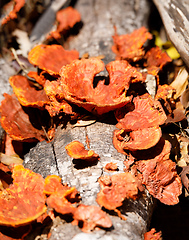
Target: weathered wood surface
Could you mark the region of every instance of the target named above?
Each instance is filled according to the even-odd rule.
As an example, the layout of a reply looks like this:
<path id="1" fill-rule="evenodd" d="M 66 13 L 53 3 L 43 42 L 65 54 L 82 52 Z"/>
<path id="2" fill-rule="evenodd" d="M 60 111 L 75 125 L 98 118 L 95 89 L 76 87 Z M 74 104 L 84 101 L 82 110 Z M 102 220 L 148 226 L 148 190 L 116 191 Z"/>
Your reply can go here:
<path id="1" fill-rule="evenodd" d="M 98 182 L 98 178 L 103 175 L 110 173 L 105 172 L 103 168 L 107 163 L 112 161 L 117 163 L 119 167 L 119 172 L 123 172 L 125 156 L 117 152 L 112 143 L 112 137 L 115 127 L 112 115 L 108 115 L 103 121 L 97 121 L 96 123 L 86 127 L 74 127 L 70 123 L 64 128 L 59 127 L 53 140 L 54 150 L 54 154 L 51 143 L 42 142 L 37 144 L 25 157 L 24 165 L 32 170 L 41 174 L 45 177 L 50 174 L 56 174 L 60 173 L 63 183 L 67 183 L 71 186 L 75 186 L 80 193 L 82 198 L 82 203 L 89 205 L 97 205 L 96 200 L 96 196 L 100 189 Z M 104 63 L 106 63 L 114 59 L 114 55 L 111 50 L 112 42 L 112 35 L 114 35 L 114 24 L 117 28 L 118 34 L 128 33 L 141 26 L 147 26 L 148 20 L 148 15 L 150 12 L 150 3 L 146 0 L 133 1 L 125 0 L 114 1 L 112 0 L 106 1 L 94 0 L 96 1 L 84 0 L 79 0 L 74 7 L 80 11 L 84 25 L 78 35 L 70 43 L 70 49 L 74 48 L 78 50 L 81 56 L 87 52 L 92 56 L 105 55 Z M 76 240 L 80 239 L 85 240 L 107 239 L 112 240 L 138 240 L 143 239 L 143 235 L 146 230 L 152 213 L 153 205 L 153 201 L 150 195 L 146 192 L 139 200 L 135 201 L 129 200 L 125 201 L 121 209 L 122 214 L 127 217 L 126 221 L 122 220 L 114 214 L 109 214 L 113 223 L 113 227 L 110 232 L 105 230 L 95 231 L 89 234 L 83 233 L 78 227 L 66 222 L 60 218 L 56 218 L 51 229 L 51 233 L 50 240 Z M 100 155 L 100 160 L 92 166 L 85 166 L 80 162 L 76 162 L 66 154 L 65 146 L 73 140 L 77 140 L 81 142 L 86 146 L 86 136 L 88 136 L 90 143 L 90 148 Z M 57 160 L 58 172 L 56 167 Z"/>
<path id="2" fill-rule="evenodd" d="M 177 1 L 179 0 L 153 0 L 160 14 L 164 25 L 168 35 L 170 39 L 173 43 L 180 54 L 186 65 L 189 67 L 189 1 L 187 0 Z"/>
<path id="3" fill-rule="evenodd" d="M 12 89 L 10 85 L 8 80 L 10 76 L 11 76 L 17 73 L 15 71 L 12 67 L 11 69 L 10 65 L 2 58 L 0 58 L 0 103 L 4 98 L 3 94 L 6 93 L 12 94 Z M 4 131 L 0 124 L 0 147 L 1 149 L 2 139 L 4 135 Z"/>
<path id="4" fill-rule="evenodd" d="M 117 152 L 113 146 L 112 141 L 112 134 L 115 126 L 107 123 L 97 122 L 96 123 L 86 127 L 76 127 L 74 128 L 70 125 L 65 129 L 58 128 L 56 136 L 53 142 L 58 168 L 64 184 L 67 183 L 71 186 L 76 186 L 80 193 L 82 198 L 82 203 L 89 205 L 98 205 L 96 202 L 96 196 L 100 189 L 98 182 L 99 177 L 105 174 L 111 174 L 104 171 L 103 167 L 109 162 L 116 162 L 119 168 L 119 172 L 123 172 L 125 156 Z M 106 232 L 105 230 L 95 231 L 93 234 L 94 239 L 98 239 L 99 234 L 101 236 L 106 235 L 116 239 L 135 239 L 137 240 L 142 239 L 142 236 L 145 231 L 151 215 L 153 206 L 153 202 L 150 196 L 144 194 L 138 201 L 126 201 L 121 209 L 122 214 L 127 217 L 127 221 L 123 221 L 119 217 L 110 215 L 113 223 L 114 229 L 111 231 Z M 50 174 L 58 174 L 55 163 L 54 155 L 52 149 L 51 144 L 45 142 L 41 142 L 34 148 L 30 152 L 25 159 L 25 166 L 33 170 L 33 171 L 41 173 L 44 177 Z M 83 165 L 81 161 L 75 161 L 67 155 L 65 148 L 67 144 L 74 140 L 78 140 L 86 146 L 86 135 L 88 136 L 90 143 L 90 148 L 100 155 L 100 160 L 92 166 Z M 50 239 L 61 239 L 62 234 L 64 236 L 64 240 L 72 239 L 80 230 L 74 226 L 68 225 L 70 229 L 70 233 L 68 237 L 65 232 L 68 228 L 58 228 L 58 230 L 52 232 Z"/>
<path id="5" fill-rule="evenodd" d="M 84 24 L 78 36 L 71 41 L 69 45 L 71 50 L 74 48 L 79 51 L 81 56 L 85 53 L 89 53 L 90 56 L 104 55 L 106 57 L 102 60 L 107 63 L 115 59 L 115 54 L 111 50 L 113 43 L 112 37 L 115 33 L 115 26 L 118 34 L 123 34 L 130 33 L 134 30 L 142 26 L 148 27 L 148 19 L 150 12 L 151 1 L 145 0 L 135 0 L 131 1 L 127 0 L 121 0 L 117 1 L 111 0 L 104 0 L 106 1 L 96 0 L 92 1 L 88 0 L 80 0 L 76 3 L 75 7 L 82 15 L 82 19 Z"/>

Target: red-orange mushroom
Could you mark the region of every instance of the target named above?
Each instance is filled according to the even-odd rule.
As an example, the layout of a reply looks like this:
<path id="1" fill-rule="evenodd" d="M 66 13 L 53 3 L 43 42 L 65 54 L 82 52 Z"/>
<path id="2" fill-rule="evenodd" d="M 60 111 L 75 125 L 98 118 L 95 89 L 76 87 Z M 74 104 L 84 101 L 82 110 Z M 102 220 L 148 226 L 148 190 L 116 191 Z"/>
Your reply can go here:
<path id="1" fill-rule="evenodd" d="M 157 232 L 156 232 L 155 228 L 152 228 L 151 230 L 145 233 L 144 234 L 144 240 L 162 240 L 162 232 L 161 231 Z"/>
<path id="2" fill-rule="evenodd" d="M 59 190 L 59 191 L 52 194 L 48 197 L 46 201 L 49 207 L 53 208 L 56 212 L 63 214 L 68 214 L 73 215 L 76 209 L 72 204 L 73 203 L 69 202 L 67 198 L 69 198 L 70 195 L 76 191 L 75 187 L 67 187 L 67 189 Z"/>
<path id="3" fill-rule="evenodd" d="M 104 168 L 106 172 L 107 171 L 117 171 L 118 169 L 117 163 L 113 162 L 109 162 L 111 163 L 107 163 Z"/>
<path id="4" fill-rule="evenodd" d="M 56 14 L 56 19 L 58 23 L 57 28 L 55 31 L 50 32 L 48 37 L 46 38 L 48 39 L 53 37 L 53 38 L 57 39 L 61 38 L 61 33 L 63 34 L 68 30 L 71 28 L 73 28 L 76 23 L 81 21 L 81 16 L 79 12 L 75 9 L 70 6 L 64 9 L 59 10 Z"/>
<path id="5" fill-rule="evenodd" d="M 45 178 L 44 187 L 44 193 L 49 195 L 57 192 L 64 189 L 64 187 L 61 183 L 61 178 L 59 176 L 55 175 L 50 175 Z"/>
<path id="6" fill-rule="evenodd" d="M 145 58 L 147 60 L 146 62 L 146 66 L 149 74 L 155 75 L 156 76 L 161 69 L 162 71 L 162 69 L 167 63 L 172 61 L 172 59 L 168 56 L 166 52 L 162 52 L 162 50 L 157 46 L 153 48 L 152 48 L 146 53 Z"/>
<path id="7" fill-rule="evenodd" d="M 142 173 L 143 179 L 142 183 L 146 185 L 146 187 L 151 195 L 158 199 L 163 203 L 169 205 L 174 205 L 178 203 L 179 201 L 179 196 L 182 192 L 182 185 L 181 180 L 177 173 L 176 169 L 176 165 L 173 161 L 169 160 L 163 161 L 158 161 L 154 159 L 150 160 L 142 160 L 137 163 L 137 169 Z"/>
<path id="8" fill-rule="evenodd" d="M 106 67 L 109 74 L 109 83 L 104 85 L 104 81 L 99 81 L 96 87 L 94 87 L 94 79 L 95 75 L 104 69 L 104 63 L 100 59 L 94 58 L 89 59 L 74 60 L 71 64 L 62 67 L 60 73 L 61 77 L 60 82 L 62 89 L 62 94 L 66 100 L 77 105 L 82 107 L 91 112 L 96 113 L 100 115 L 107 112 L 114 110 L 121 107 L 125 105 L 131 101 L 131 97 L 127 97 L 126 93 L 129 87 L 130 83 L 133 79 L 140 81 L 142 80 L 142 76 L 140 72 L 139 72 L 126 61 L 114 61 L 109 63 Z"/>
<path id="9" fill-rule="evenodd" d="M 71 115 L 76 115 L 76 114 L 73 110 L 73 108 L 68 102 L 64 100 L 64 96 L 62 93 L 62 89 L 59 82 L 57 81 L 48 81 L 48 80 L 45 82 L 44 89 L 50 101 L 45 107 L 49 113 L 51 117 L 55 116 L 63 112 L 66 114 Z"/>
<path id="10" fill-rule="evenodd" d="M 112 222 L 106 213 L 99 208 L 101 207 L 95 206 L 87 206 L 82 204 L 78 206 L 74 213 L 73 218 L 79 222 L 82 222 L 82 231 L 85 232 L 89 232 L 97 227 L 109 228 L 112 226 Z"/>
<path id="11" fill-rule="evenodd" d="M 150 95 L 149 94 L 147 98 L 145 98 L 135 97 L 133 103 L 134 101 L 135 108 L 134 110 L 125 114 L 124 118 L 120 119 L 117 124 L 116 127 L 120 129 L 125 129 L 129 131 L 137 130 L 145 128 L 158 126 L 164 124 L 164 123 L 167 118 L 165 113 L 159 101 L 155 100 L 154 101 Z"/>
<path id="12" fill-rule="evenodd" d="M 39 90 L 36 90 L 36 88 L 30 84 L 27 78 L 23 76 L 19 75 L 16 75 L 9 78 L 10 85 L 11 85 L 16 96 L 21 105 L 24 106 L 30 107 L 43 108 L 49 101 L 49 100 L 44 90 L 43 89 Z"/>
<path id="13" fill-rule="evenodd" d="M 55 76 L 59 76 L 59 72 L 62 66 L 63 66 L 70 63 L 74 60 L 79 58 L 79 52 L 75 50 L 66 50 L 60 45 L 50 45 L 40 44 L 42 45 L 38 45 L 31 50 L 28 55 L 28 59 L 30 62 L 32 64 L 47 72 L 51 75 Z"/>
<path id="14" fill-rule="evenodd" d="M 46 137 L 44 132 L 42 129 L 38 129 L 34 127 L 30 121 L 29 115 L 25 112 L 14 94 L 12 95 L 4 94 L 5 99 L 1 102 L 0 110 L 1 114 L 1 118 L 0 119 L 1 125 L 4 129 L 9 135 L 12 139 L 20 141 L 35 141 L 37 140 L 42 141 L 47 138 Z"/>
<path id="15" fill-rule="evenodd" d="M 47 208 L 45 204 L 45 196 L 43 192 L 44 186 L 44 180 L 41 175 L 35 173 L 28 169 L 26 169 L 21 165 L 17 165 L 12 169 L 13 184 L 4 190 L 0 192 L 0 225 L 13 226 L 13 227 L 27 224 L 35 220 L 44 213 L 46 212 Z"/>
<path id="16" fill-rule="evenodd" d="M 67 150 L 68 155 L 75 159 L 90 160 L 98 159 L 99 157 L 98 153 L 97 155 L 93 150 L 86 150 L 83 144 L 78 141 L 74 141 L 65 146 L 66 152 Z"/>
<path id="17" fill-rule="evenodd" d="M 5 24 L 12 19 L 18 18 L 17 17 L 17 11 L 18 13 L 23 6 L 24 6 L 25 2 L 25 0 L 12 0 L 12 2 L 14 6 L 13 5 L 13 9 L 12 12 L 11 10 L 9 14 L 2 19 L 1 24 L 3 25 Z"/>
<path id="18" fill-rule="evenodd" d="M 122 205 L 124 200 L 129 198 L 134 199 L 136 199 L 138 194 L 138 185 L 137 180 L 131 173 L 127 172 L 128 173 L 119 173 L 112 176 L 103 176 L 99 178 L 99 182 L 101 189 L 99 193 L 97 194 L 97 198 L 96 200 L 99 205 L 104 207 L 109 210 L 114 210 Z"/>
<path id="19" fill-rule="evenodd" d="M 149 39 L 152 39 L 152 35 L 149 33 L 145 27 L 142 27 L 134 31 L 130 34 L 120 35 L 120 36 L 116 34 L 113 37 L 114 45 L 112 48 L 113 52 L 115 52 L 117 56 L 118 59 L 125 59 L 130 61 L 134 61 L 134 62 L 139 60 L 144 57 L 145 52 L 143 48 L 144 43 Z"/>
<path id="20" fill-rule="evenodd" d="M 118 150 L 118 152 L 125 154 L 124 150 L 137 151 L 135 150 L 147 149 L 152 147 L 156 145 L 160 139 L 162 135 L 161 128 L 159 127 L 148 127 L 150 128 L 145 128 L 138 130 L 137 130 L 130 132 L 126 132 L 128 131 L 123 129 L 119 130 L 116 130 L 114 131 L 113 142 L 114 147 Z"/>
<path id="21" fill-rule="evenodd" d="M 161 139 L 157 145 L 149 150 L 145 150 L 132 153 L 138 161 L 135 164 L 135 166 L 140 173 L 142 177 L 142 182 L 146 187 L 152 196 L 160 200 L 163 204 L 173 205 L 179 203 L 179 196 L 182 192 L 182 187 L 181 180 L 177 173 L 176 168 L 176 164 L 172 161 L 169 158 L 170 151 L 171 147 L 169 142 Z M 140 160 L 138 159 L 145 159 L 146 160 Z"/>
<path id="22" fill-rule="evenodd" d="M 27 75 L 32 78 L 35 79 L 36 82 L 40 84 L 38 85 L 44 86 L 45 83 L 47 79 L 44 77 L 43 73 L 45 73 L 45 71 L 42 71 L 38 76 L 38 73 L 33 71 L 30 71 Z"/>

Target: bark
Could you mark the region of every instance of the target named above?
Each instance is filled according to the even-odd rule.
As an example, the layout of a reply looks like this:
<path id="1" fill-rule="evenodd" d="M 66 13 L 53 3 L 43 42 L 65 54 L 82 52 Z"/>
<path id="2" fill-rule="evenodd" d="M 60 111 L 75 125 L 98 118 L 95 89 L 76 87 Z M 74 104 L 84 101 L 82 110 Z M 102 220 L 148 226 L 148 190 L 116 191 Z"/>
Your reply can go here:
<path id="1" fill-rule="evenodd" d="M 166 30 L 168 35 L 170 39 L 173 43 L 180 54 L 186 65 L 189 67 L 189 2 L 186 0 L 176 1 L 178 0 L 153 0 L 160 14 Z"/>
<path id="2" fill-rule="evenodd" d="M 130 33 L 134 30 L 142 26 L 148 27 L 148 18 L 150 13 L 150 9 L 151 3 L 147 0 L 136 0 L 132 1 L 126 0 L 118 0 L 120 1 L 108 0 L 104 1 L 98 0 L 91 1 L 87 0 L 80 0 L 76 3 L 75 8 L 81 13 L 83 24 L 83 26 L 78 36 L 71 40 L 69 45 L 71 50 L 74 48 L 79 51 L 81 56 L 85 53 L 89 53 L 90 56 L 104 55 L 106 57 L 102 60 L 106 63 L 105 64 L 115 59 L 115 54 L 111 50 L 113 43 L 112 37 L 115 33 L 115 26 L 118 34 L 123 34 Z"/>
<path id="3" fill-rule="evenodd" d="M 7 62 L 2 58 L 0 58 L 0 77 L 1 75 L 0 84 L 0 102 L 4 99 L 3 95 L 4 93 L 8 93 L 10 94 L 12 93 L 12 89 L 10 85 L 8 80 L 10 76 L 14 75 L 16 73 L 13 68 L 11 68 Z M 4 135 L 4 129 L 3 129 L 0 124 L 0 147 L 2 151 L 2 142 Z"/>

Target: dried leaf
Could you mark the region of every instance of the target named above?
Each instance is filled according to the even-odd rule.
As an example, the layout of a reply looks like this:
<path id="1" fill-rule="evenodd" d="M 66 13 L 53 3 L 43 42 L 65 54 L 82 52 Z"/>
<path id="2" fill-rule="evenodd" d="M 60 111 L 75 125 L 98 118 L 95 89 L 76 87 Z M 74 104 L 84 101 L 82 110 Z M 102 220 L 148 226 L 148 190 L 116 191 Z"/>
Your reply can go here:
<path id="1" fill-rule="evenodd" d="M 63 66 L 70 63 L 74 60 L 79 58 L 79 54 L 78 51 L 74 50 L 69 50 L 71 51 L 66 50 L 60 45 L 48 45 L 40 44 L 42 45 L 38 45 L 31 50 L 28 55 L 28 59 L 30 63 L 37 66 L 41 69 L 46 71 L 47 72 L 51 75 L 55 76 L 59 76 L 59 72 L 62 66 Z"/>
<path id="2" fill-rule="evenodd" d="M 13 227 L 27 224 L 35 220 L 44 213 L 46 212 L 45 199 L 45 195 L 43 194 L 44 184 L 44 180 L 41 175 L 35 173 L 28 169 L 26 169 L 21 165 L 17 165 L 13 167 L 13 172 L 12 176 L 14 180 L 12 185 L 8 188 L 0 192 L 0 207 L 1 205 L 0 214 L 0 225 L 13 226 Z"/>
<path id="3" fill-rule="evenodd" d="M 181 121 L 186 118 L 183 106 L 182 105 L 179 101 L 175 101 L 174 94 L 175 96 L 175 89 L 170 85 L 165 84 L 163 85 L 159 85 L 157 91 L 155 98 L 156 100 L 160 101 L 164 109 L 167 116 L 167 120 L 165 121 L 166 125 L 168 123 L 177 122 Z"/>
<path id="4" fill-rule="evenodd" d="M 82 230 L 84 232 L 89 232 L 97 227 L 110 228 L 112 225 L 112 223 L 110 219 L 107 214 L 103 211 L 97 206 L 87 206 L 82 204 L 78 206 L 74 213 L 73 218 L 78 221 L 83 223 Z"/>
<path id="5" fill-rule="evenodd" d="M 16 37 L 17 42 L 19 45 L 19 50 L 18 50 L 20 55 L 24 56 L 26 59 L 28 55 L 28 52 L 31 48 L 31 44 L 28 34 L 29 33 L 20 29 L 16 28 L 12 34 L 12 35 Z"/>
<path id="6" fill-rule="evenodd" d="M 114 210 L 122 205 L 124 200 L 129 198 L 136 199 L 138 194 L 138 185 L 137 180 L 131 173 L 127 172 L 128 173 L 122 173 L 116 174 L 110 177 L 111 176 L 104 176 L 99 178 L 99 182 L 101 189 L 99 193 L 97 194 L 97 198 L 96 200 L 99 205 L 104 207 L 109 210 Z"/>
<path id="7" fill-rule="evenodd" d="M 174 96 L 175 100 L 176 99 L 182 95 L 182 94 L 185 90 L 188 84 L 188 72 L 185 68 L 181 68 L 179 72 L 174 80 L 170 85 L 176 90 L 176 94 Z"/>
<path id="8" fill-rule="evenodd" d="M 189 180 L 188 176 L 189 172 L 189 166 L 185 166 L 185 168 L 184 166 L 180 174 L 181 180 L 184 186 L 189 193 Z"/>
<path id="9" fill-rule="evenodd" d="M 73 127 L 84 127 L 89 126 L 95 123 L 96 121 L 96 119 L 91 119 L 93 120 L 88 119 L 90 120 L 78 120 L 76 124 L 73 125 Z"/>
<path id="10" fill-rule="evenodd" d="M 23 161 L 19 156 L 15 154 L 16 155 L 8 155 L 1 153 L 0 154 L 0 159 L 2 163 L 6 165 L 17 164 L 22 164 L 23 162 Z"/>

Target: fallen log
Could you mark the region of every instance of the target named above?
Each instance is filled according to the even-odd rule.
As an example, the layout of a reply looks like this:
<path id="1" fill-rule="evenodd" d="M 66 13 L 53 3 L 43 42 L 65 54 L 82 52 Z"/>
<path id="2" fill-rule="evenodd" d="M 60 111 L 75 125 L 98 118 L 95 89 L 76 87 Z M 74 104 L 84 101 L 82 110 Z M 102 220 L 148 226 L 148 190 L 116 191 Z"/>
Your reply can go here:
<path id="1" fill-rule="evenodd" d="M 62 178 L 63 183 L 68 183 L 69 186 L 75 186 L 81 195 L 82 203 L 88 205 L 97 205 L 96 198 L 100 188 L 98 181 L 100 176 L 110 174 L 104 171 L 104 166 L 110 162 L 115 162 L 118 166 L 118 172 L 124 172 L 124 164 L 125 156 L 117 152 L 112 143 L 112 138 L 115 127 L 113 116 L 108 113 L 106 117 L 89 126 L 82 127 L 80 126 L 74 127 L 70 123 L 65 127 L 59 127 L 56 132 L 55 138 L 51 143 L 43 142 L 37 144 L 25 157 L 24 166 L 36 172 L 40 173 L 44 177 L 50 174 L 59 174 Z M 83 26 L 78 35 L 73 38 L 69 41 L 70 50 L 74 48 L 80 52 L 80 56 L 87 53 L 91 56 L 95 56 L 104 55 L 104 60 L 105 64 L 115 59 L 115 55 L 111 50 L 113 43 L 112 36 L 115 32 L 115 26 L 117 29 L 117 33 L 122 34 L 129 33 L 142 26 L 148 27 L 148 19 L 151 3 L 145 0 L 137 1 L 126 1 L 120 0 L 116 2 L 112 0 L 106 1 L 98 1 L 78 0 L 75 7 L 82 15 Z M 126 221 L 122 220 L 114 213 L 108 213 L 114 225 L 110 231 L 105 230 L 95 231 L 89 234 L 81 232 L 79 228 L 59 218 L 56 218 L 51 229 L 51 233 L 50 240 L 57 240 L 62 239 L 66 240 L 89 239 L 109 239 L 136 240 L 143 239 L 143 234 L 147 231 L 147 227 L 150 221 L 151 215 L 153 210 L 154 202 L 147 190 L 138 200 L 126 200 L 120 210 L 122 215 L 128 219 Z M 100 156 L 100 160 L 90 166 L 82 165 L 76 162 L 66 153 L 65 146 L 69 143 L 75 140 L 79 141 L 87 147 L 86 138 L 89 140 L 90 148 Z M 104 71 L 101 75 L 106 75 Z"/>

